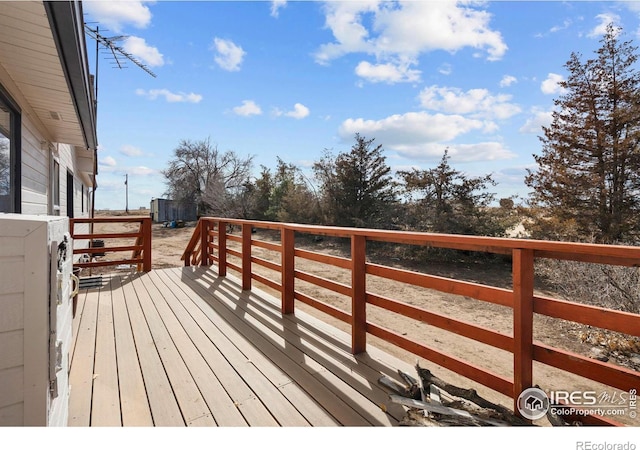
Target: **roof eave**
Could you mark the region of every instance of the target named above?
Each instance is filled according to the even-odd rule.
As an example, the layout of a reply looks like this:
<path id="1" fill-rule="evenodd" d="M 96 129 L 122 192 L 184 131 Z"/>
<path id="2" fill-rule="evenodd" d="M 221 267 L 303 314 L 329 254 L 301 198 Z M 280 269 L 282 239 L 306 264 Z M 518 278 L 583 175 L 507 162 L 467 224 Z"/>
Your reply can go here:
<path id="1" fill-rule="evenodd" d="M 73 101 L 83 134 L 87 149 L 97 149 L 97 136 L 95 106 L 86 50 L 86 43 L 84 35 L 84 25 L 81 1 L 44 1 L 44 5 L 61 62 Z"/>

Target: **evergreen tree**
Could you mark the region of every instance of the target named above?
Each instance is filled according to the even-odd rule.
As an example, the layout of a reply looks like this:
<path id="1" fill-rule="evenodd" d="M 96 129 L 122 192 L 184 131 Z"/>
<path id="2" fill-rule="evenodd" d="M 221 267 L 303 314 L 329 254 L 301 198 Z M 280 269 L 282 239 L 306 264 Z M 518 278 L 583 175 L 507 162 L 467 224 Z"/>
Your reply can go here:
<path id="1" fill-rule="evenodd" d="M 356 142 L 348 153 L 341 153 L 335 158 L 327 151 L 322 159 L 314 164 L 314 170 L 316 177 L 320 182 L 323 199 L 327 216 L 325 220 L 331 224 L 340 226 L 369 227 L 377 228 L 388 224 L 388 215 L 390 208 L 396 201 L 395 184 L 390 176 L 391 168 L 387 166 L 381 145 L 372 147 L 374 139 L 368 139 L 356 134 Z"/>
<path id="2" fill-rule="evenodd" d="M 260 177 L 256 179 L 252 189 L 253 194 L 252 201 L 252 208 L 250 218 L 254 220 L 276 220 L 269 215 L 271 193 L 273 189 L 273 178 L 270 170 L 265 166 L 261 166 L 261 172 Z"/>
<path id="3" fill-rule="evenodd" d="M 407 225 L 413 230 L 455 234 L 482 235 L 495 236 L 504 234 L 504 229 L 498 216 L 489 206 L 496 196 L 487 191 L 488 186 L 496 185 L 491 176 L 470 177 L 450 166 L 448 151 L 445 152 L 437 168 L 425 170 L 399 171 L 398 176 L 404 180 L 404 190 L 409 198 L 407 205 Z"/>
<path id="4" fill-rule="evenodd" d="M 281 158 L 277 158 L 278 164 L 273 174 L 270 169 L 263 166 L 260 178 L 256 180 L 253 190 L 254 194 L 252 217 L 258 220 L 305 223 L 318 223 L 319 219 L 318 202 L 307 181 L 299 168 L 293 164 L 284 162 Z"/>
<path id="5" fill-rule="evenodd" d="M 551 125 L 543 128 L 542 153 L 534 156 L 539 168 L 529 172 L 525 181 L 533 190 L 530 202 L 535 209 L 543 211 L 533 229 L 542 231 L 547 237 L 608 242 L 636 240 L 640 231 L 640 75 L 634 68 L 637 60 L 636 49 L 630 42 L 618 39 L 622 29 L 609 25 L 594 58 L 582 63 L 580 54 L 573 53 L 565 66 L 569 73 L 567 80 L 560 83 L 565 92 L 556 101 Z"/>

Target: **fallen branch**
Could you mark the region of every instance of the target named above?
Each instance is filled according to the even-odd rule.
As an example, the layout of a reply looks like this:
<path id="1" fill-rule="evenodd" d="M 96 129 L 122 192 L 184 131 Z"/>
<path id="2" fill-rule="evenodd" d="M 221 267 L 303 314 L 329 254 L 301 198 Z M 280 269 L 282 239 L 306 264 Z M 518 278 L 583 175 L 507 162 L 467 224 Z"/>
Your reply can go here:
<path id="1" fill-rule="evenodd" d="M 468 422 L 475 425 L 508 426 L 512 425 L 505 421 L 484 418 L 472 414 L 468 411 L 449 407 L 434 403 L 429 403 L 392 394 L 390 397 L 392 402 L 404 405 L 409 407 L 421 409 L 431 413 L 448 416 L 456 416 L 464 418 Z"/>
<path id="2" fill-rule="evenodd" d="M 427 369 L 422 368 L 417 365 L 416 366 L 417 371 L 423 383 L 423 387 L 425 390 L 432 384 L 445 391 L 451 395 L 457 397 L 467 400 L 483 408 L 492 409 L 504 414 L 513 414 L 510 410 L 501 405 L 493 403 L 485 399 L 478 395 L 476 389 L 466 389 L 455 386 L 445 382 L 434 375 Z"/>
<path id="3" fill-rule="evenodd" d="M 383 376 L 379 378 L 378 382 L 385 387 L 389 389 L 402 397 L 420 399 L 419 392 L 417 398 L 414 392 L 408 387 L 399 383 L 393 379 L 387 376 Z"/>

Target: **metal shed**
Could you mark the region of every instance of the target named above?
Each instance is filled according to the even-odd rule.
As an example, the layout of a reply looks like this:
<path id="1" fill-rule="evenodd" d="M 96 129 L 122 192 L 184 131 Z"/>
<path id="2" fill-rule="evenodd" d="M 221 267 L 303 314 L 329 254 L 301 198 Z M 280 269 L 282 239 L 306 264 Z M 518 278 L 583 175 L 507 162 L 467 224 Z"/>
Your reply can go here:
<path id="1" fill-rule="evenodd" d="M 150 205 L 152 221 L 156 223 L 159 223 L 177 220 L 186 221 L 197 221 L 197 208 L 195 203 L 185 202 L 180 202 L 170 199 L 156 198 L 151 200 L 151 205 Z"/>

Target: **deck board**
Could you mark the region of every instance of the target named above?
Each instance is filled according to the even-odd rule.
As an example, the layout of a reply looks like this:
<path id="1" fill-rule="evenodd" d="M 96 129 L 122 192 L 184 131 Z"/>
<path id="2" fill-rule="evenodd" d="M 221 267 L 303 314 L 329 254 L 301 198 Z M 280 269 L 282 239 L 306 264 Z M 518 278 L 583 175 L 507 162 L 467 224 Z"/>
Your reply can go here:
<path id="1" fill-rule="evenodd" d="M 97 317 L 93 391 L 92 408 L 92 426 L 122 426 L 121 419 L 115 342 L 112 300 L 112 289 L 101 290 L 99 300 Z"/>
<path id="2" fill-rule="evenodd" d="M 240 370 L 250 362 L 246 358 L 240 359 L 229 354 L 234 352 L 230 345 L 225 345 L 226 337 L 222 335 L 211 321 L 192 301 L 189 295 L 179 290 L 175 290 L 174 295 L 178 298 L 186 313 L 180 315 L 181 320 L 194 325 L 187 328 L 196 347 L 210 367 L 214 369 L 215 375 L 241 414 L 249 425 L 256 426 L 275 426 L 277 423 L 255 393 L 228 359 L 235 360 Z M 227 350 L 226 356 L 221 350 Z"/>
<path id="3" fill-rule="evenodd" d="M 243 424 L 243 418 L 222 386 L 217 379 L 213 370 L 206 362 L 198 350 L 197 345 L 191 340 L 189 332 L 193 333 L 193 329 L 188 331 L 188 327 L 199 327 L 195 322 L 189 321 L 186 317 L 187 313 L 181 305 L 172 300 L 177 300 L 174 293 L 166 289 L 159 290 L 154 285 L 162 286 L 157 274 L 152 274 L 148 277 L 144 277 L 142 280 L 148 291 L 156 300 L 155 304 L 159 313 L 172 337 L 175 344 L 199 389 L 217 425 L 228 425 Z M 175 305 L 173 309 L 169 306 L 170 302 Z M 165 301 L 160 301 L 161 296 Z"/>
<path id="4" fill-rule="evenodd" d="M 318 372 L 326 372 L 326 369 L 316 364 L 313 359 L 300 357 L 298 349 L 283 339 L 279 339 L 275 334 L 270 334 L 247 314 L 242 314 L 244 320 L 239 320 L 235 314 L 221 309 L 220 313 L 229 324 L 225 327 L 228 333 L 239 332 L 248 338 L 250 343 L 259 347 L 261 351 L 266 353 L 269 360 L 268 364 L 282 367 L 289 373 L 294 376 L 299 383 L 305 382 L 304 389 L 315 388 L 313 398 L 322 401 L 332 406 L 332 413 L 336 414 L 336 418 L 340 423 L 351 426 L 360 426 L 372 424 L 353 407 L 353 399 L 347 395 L 353 392 L 345 393 L 339 383 L 329 374 L 325 374 L 331 378 L 327 387 L 327 382 L 315 376 Z M 216 284 L 215 300 L 211 296 L 202 284 L 193 284 L 194 280 L 185 284 L 196 290 L 210 307 L 212 299 L 223 303 L 233 298 L 233 294 Z M 347 402 L 339 399 L 347 398 L 352 401 Z M 243 310 L 240 306 L 236 314 Z M 336 382 L 336 386 L 332 385 L 331 381 Z M 185 271 L 188 277 L 192 274 Z M 233 325 L 237 327 L 237 331 L 233 329 Z M 303 372 L 306 377 L 302 380 Z M 293 340 L 299 339 L 296 335 Z M 241 341 L 236 345 L 242 345 Z"/>
<path id="5" fill-rule="evenodd" d="M 115 340 L 116 338 L 118 378 L 121 406 L 122 426 L 152 426 L 153 422 L 145 388 L 128 312 L 121 283 L 120 277 L 113 277 L 110 281 L 110 287 L 112 291 L 112 298 Z"/>
<path id="6" fill-rule="evenodd" d="M 244 384 L 248 387 L 246 392 L 237 396 L 233 394 L 234 400 L 241 404 L 248 401 L 253 405 L 252 412 L 260 416 L 253 418 L 258 421 L 251 424 L 262 426 L 273 426 L 284 423 L 300 425 L 309 425 L 300 414 L 292 408 L 263 374 L 257 370 L 254 363 L 236 347 L 238 342 L 244 340 L 243 336 L 235 335 L 230 338 L 221 331 L 219 325 L 223 322 L 216 312 L 206 306 L 204 312 L 201 308 L 203 305 L 201 299 L 192 292 L 189 298 L 201 302 L 200 306 L 193 304 L 190 310 L 208 338 L 227 361 L 234 373 L 232 380 L 226 380 L 225 385 L 231 390 L 239 383 Z M 293 414 L 289 418 L 287 414 Z"/>
<path id="7" fill-rule="evenodd" d="M 123 288 L 138 356 L 153 422 L 157 426 L 185 426 L 179 406 L 159 355 L 151 333 L 149 329 L 132 283 L 123 281 Z"/>
<path id="8" fill-rule="evenodd" d="M 133 279 L 132 283 L 137 295 L 154 342 L 177 401 L 184 419 L 187 425 L 214 425 L 215 423 L 198 388 L 180 354 L 156 307 L 156 302 L 160 295 L 157 289 L 148 292 L 142 281 L 141 276 Z"/>
<path id="9" fill-rule="evenodd" d="M 218 317 L 214 317 L 209 304 L 203 303 L 201 298 L 196 292 L 192 292 L 192 296 L 199 302 L 204 311 L 222 333 L 230 344 L 228 337 L 239 332 L 243 335 L 243 339 L 232 341 L 237 350 L 242 353 L 242 357 L 248 364 L 248 370 L 243 371 L 246 378 L 279 423 L 288 426 L 304 426 L 310 424 L 316 426 L 325 426 L 337 424 L 316 401 L 297 385 L 288 373 L 275 366 L 263 354 L 265 348 L 260 346 L 261 350 L 257 351 L 254 346 L 259 345 L 256 341 L 246 339 L 250 337 L 246 329 L 239 330 L 228 328 L 224 318 L 217 309 Z M 174 274 L 167 272 L 169 276 L 173 275 L 173 281 L 177 281 Z M 240 360 L 231 361 L 229 362 L 241 364 Z M 259 380 L 260 386 L 255 381 Z M 289 386 L 288 390 L 283 388 Z"/>
<path id="10" fill-rule="evenodd" d="M 276 304 L 267 305 L 257 300 L 257 295 L 253 292 L 242 292 L 237 284 L 226 283 L 215 289 L 215 297 L 223 300 L 230 307 L 233 298 L 240 298 L 238 304 L 245 312 L 243 316 L 246 322 L 251 324 L 251 328 L 242 331 L 246 333 L 258 333 L 267 338 L 270 342 L 279 346 L 281 350 L 299 366 L 305 368 L 308 372 L 340 397 L 349 398 L 351 407 L 363 406 L 357 411 L 365 416 L 368 422 L 375 425 L 396 425 L 387 415 L 396 416 L 396 420 L 400 420 L 404 414 L 404 410 L 401 406 L 392 404 L 387 407 L 387 414 L 380 411 L 369 412 L 371 400 L 380 405 L 388 401 L 388 393 L 377 384 L 380 372 L 359 361 L 347 350 L 348 346 L 335 346 L 326 344 L 322 338 L 315 335 L 316 330 L 326 328 L 317 324 L 312 330 L 304 325 L 303 321 L 297 320 L 295 315 L 281 317 Z M 283 358 L 271 358 L 276 365 Z M 210 273 L 202 273 L 213 283 Z M 259 335 L 255 334 L 254 339 L 260 339 Z"/>
<path id="11" fill-rule="evenodd" d="M 376 381 L 382 374 L 397 377 L 395 362 L 372 348 L 367 354 L 352 356 L 349 350 L 350 336 L 301 312 L 282 317 L 279 310 L 279 301 L 259 291 L 242 291 L 237 280 L 231 277 L 221 278 L 211 269 L 187 267 L 157 270 L 144 274 L 113 274 L 101 288 L 80 291 L 74 328 L 73 356 L 70 375 L 71 395 L 69 425 L 84 426 L 296 426 L 395 426 L 404 414 L 403 408 L 390 402 L 387 394 Z"/>
<path id="12" fill-rule="evenodd" d="M 97 315 L 100 291 L 95 291 L 87 292 L 81 305 L 82 307 L 77 309 L 78 319 L 77 337 L 72 356 L 72 369 L 69 375 L 70 390 L 69 413 L 69 426 L 90 426 L 95 352 L 95 341 L 97 321 Z"/>

